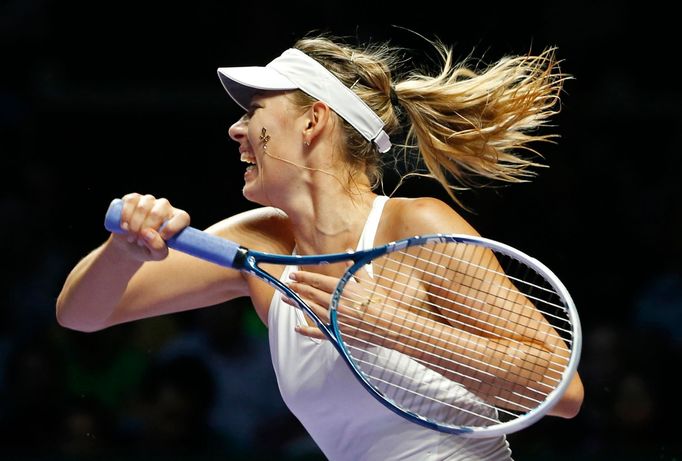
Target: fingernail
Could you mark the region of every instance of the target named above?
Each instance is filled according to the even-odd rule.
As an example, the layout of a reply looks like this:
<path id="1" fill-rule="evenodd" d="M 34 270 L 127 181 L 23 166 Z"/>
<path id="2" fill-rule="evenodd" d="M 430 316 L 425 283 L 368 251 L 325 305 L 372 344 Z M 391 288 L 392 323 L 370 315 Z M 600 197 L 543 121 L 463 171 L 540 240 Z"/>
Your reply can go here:
<path id="1" fill-rule="evenodd" d="M 143 232 L 143 238 L 148 242 L 154 239 L 154 234 L 151 230 L 147 230 Z"/>
<path id="2" fill-rule="evenodd" d="M 296 273 L 293 272 L 289 274 L 289 278 L 292 280 L 297 280 L 297 278 Z"/>
<path id="3" fill-rule="evenodd" d="M 285 295 L 281 295 L 281 297 L 282 301 L 286 303 L 286 304 L 293 305 L 294 303 L 292 299 Z"/>
<path id="4" fill-rule="evenodd" d="M 121 229 L 125 231 L 128 231 L 129 227 L 129 224 L 125 221 L 121 223 Z"/>

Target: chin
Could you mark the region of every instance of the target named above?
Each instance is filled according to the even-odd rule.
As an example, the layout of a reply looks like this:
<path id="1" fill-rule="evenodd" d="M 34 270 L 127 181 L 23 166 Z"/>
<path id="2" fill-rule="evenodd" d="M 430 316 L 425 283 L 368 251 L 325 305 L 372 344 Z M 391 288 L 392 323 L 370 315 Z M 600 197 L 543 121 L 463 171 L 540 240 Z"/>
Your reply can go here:
<path id="1" fill-rule="evenodd" d="M 257 190 L 257 191 L 252 188 L 245 186 L 242 191 L 244 198 L 251 202 L 258 204 L 262 206 L 269 206 L 268 200 L 267 200 L 265 195 L 262 190 Z"/>

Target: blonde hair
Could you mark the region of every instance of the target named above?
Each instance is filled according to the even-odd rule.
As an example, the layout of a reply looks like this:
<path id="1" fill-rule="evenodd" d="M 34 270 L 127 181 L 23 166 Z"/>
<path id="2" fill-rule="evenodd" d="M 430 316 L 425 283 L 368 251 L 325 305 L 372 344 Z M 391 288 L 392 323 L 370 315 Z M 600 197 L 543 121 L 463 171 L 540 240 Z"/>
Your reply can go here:
<path id="1" fill-rule="evenodd" d="M 469 66 L 470 59 L 454 64 L 452 50 L 439 41 L 430 41 L 442 61 L 440 71 L 434 75 L 413 70 L 401 76 L 397 72 L 404 63 L 403 51 L 385 43 L 369 45 L 362 49 L 349 46 L 327 36 L 301 38 L 294 46 L 318 61 L 363 99 L 385 123 L 385 132 L 394 136 L 405 130 L 404 157 L 416 147 L 430 177 L 434 178 L 444 187 L 455 202 L 463 205 L 454 192 L 498 181 L 514 183 L 527 181 L 535 175 L 534 167 L 544 166 L 534 158 L 543 158 L 530 144 L 539 141 L 551 141 L 557 134 L 542 134 L 538 132 L 560 108 L 560 94 L 563 83 L 568 77 L 560 71 L 554 48 L 549 48 L 537 55 L 507 56 L 481 70 Z M 381 182 L 384 162 L 372 143 L 367 141 L 348 123 L 341 121 L 346 141 L 345 152 L 350 162 L 363 170 L 374 187 Z M 311 99 L 300 91 L 295 101 L 302 106 L 311 105 Z"/>

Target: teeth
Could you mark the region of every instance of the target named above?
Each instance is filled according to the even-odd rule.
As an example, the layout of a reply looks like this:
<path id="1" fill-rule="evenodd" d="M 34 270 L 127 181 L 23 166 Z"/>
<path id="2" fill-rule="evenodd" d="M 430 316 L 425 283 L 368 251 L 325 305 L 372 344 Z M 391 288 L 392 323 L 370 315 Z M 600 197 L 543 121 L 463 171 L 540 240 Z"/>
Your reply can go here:
<path id="1" fill-rule="evenodd" d="M 256 164 L 256 160 L 255 157 L 247 156 L 242 156 L 240 159 L 242 162 L 250 164 Z"/>

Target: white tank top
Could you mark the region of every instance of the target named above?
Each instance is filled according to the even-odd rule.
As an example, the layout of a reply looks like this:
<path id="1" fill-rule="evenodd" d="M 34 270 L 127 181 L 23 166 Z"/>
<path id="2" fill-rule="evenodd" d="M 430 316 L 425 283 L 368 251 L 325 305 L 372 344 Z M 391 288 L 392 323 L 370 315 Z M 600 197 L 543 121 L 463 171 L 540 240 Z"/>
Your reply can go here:
<path id="1" fill-rule="evenodd" d="M 511 452 L 505 438 L 467 439 L 425 428 L 398 416 L 370 395 L 357 380 L 331 343 L 302 336 L 294 331 L 295 326 L 306 324 L 305 313 L 280 301 L 280 295 L 276 292 L 271 302 L 268 319 L 271 356 L 281 395 L 292 413 L 298 418 L 325 455 L 331 461 L 378 461 L 417 460 L 421 461 L 452 460 L 511 460 Z M 374 239 L 384 205 L 389 197 L 379 196 L 375 199 L 358 244 L 358 250 L 374 247 Z M 288 280 L 289 273 L 299 269 L 294 266 L 286 266 L 281 280 Z"/>

